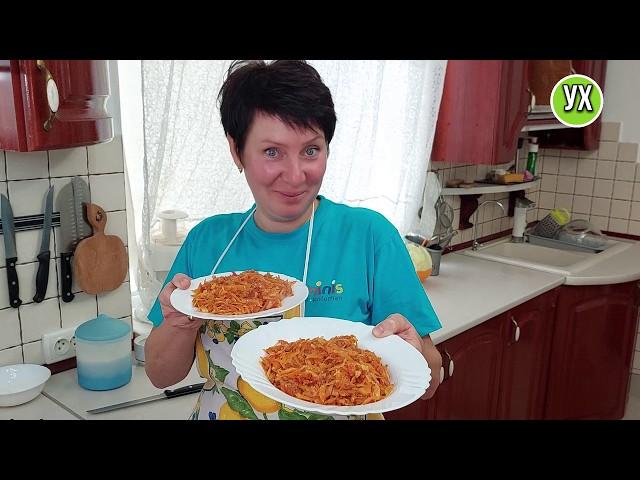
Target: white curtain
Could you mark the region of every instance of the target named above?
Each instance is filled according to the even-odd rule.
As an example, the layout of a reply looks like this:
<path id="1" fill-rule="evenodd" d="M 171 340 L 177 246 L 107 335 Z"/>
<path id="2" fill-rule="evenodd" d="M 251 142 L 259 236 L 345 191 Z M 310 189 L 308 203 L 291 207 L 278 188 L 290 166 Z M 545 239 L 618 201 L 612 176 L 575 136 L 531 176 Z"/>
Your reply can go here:
<path id="1" fill-rule="evenodd" d="M 253 202 L 250 190 L 232 162 L 220 120 L 216 97 L 231 61 L 121 61 L 119 65 L 123 124 L 123 135 L 138 243 L 138 265 L 137 285 L 147 299 L 154 298 L 159 288 L 149 275 L 149 247 L 158 212 L 167 209 L 179 209 L 189 213 L 191 225 L 213 214 L 246 210 Z M 376 210 L 383 214 L 404 234 L 416 225 L 433 139 L 444 79 L 446 61 L 317 61 L 309 61 L 319 72 L 332 93 L 338 119 L 335 136 L 331 143 L 327 171 L 320 193 L 335 201 Z"/>

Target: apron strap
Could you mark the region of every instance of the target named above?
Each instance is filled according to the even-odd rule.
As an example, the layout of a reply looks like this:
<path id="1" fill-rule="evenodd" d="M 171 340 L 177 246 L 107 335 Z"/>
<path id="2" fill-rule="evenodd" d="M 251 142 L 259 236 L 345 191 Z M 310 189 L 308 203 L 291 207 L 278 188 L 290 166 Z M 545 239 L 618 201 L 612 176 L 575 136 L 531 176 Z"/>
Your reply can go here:
<path id="1" fill-rule="evenodd" d="M 211 275 L 215 274 L 218 267 L 235 240 L 240 233 L 255 211 L 255 207 L 249 214 L 238 229 L 222 253 L 212 270 Z"/>

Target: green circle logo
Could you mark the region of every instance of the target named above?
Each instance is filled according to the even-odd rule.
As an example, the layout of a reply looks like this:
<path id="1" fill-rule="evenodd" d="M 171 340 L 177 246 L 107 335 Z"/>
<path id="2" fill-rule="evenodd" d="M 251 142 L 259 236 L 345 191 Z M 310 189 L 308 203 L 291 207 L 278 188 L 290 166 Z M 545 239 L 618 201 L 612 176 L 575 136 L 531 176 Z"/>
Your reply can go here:
<path id="1" fill-rule="evenodd" d="M 587 76 L 579 74 L 572 74 L 561 79 L 554 87 L 551 93 L 550 100 L 550 104 L 555 117 L 563 124 L 569 127 L 579 128 L 587 126 L 596 120 L 602 112 L 604 102 L 603 95 L 601 88 L 594 80 Z"/>

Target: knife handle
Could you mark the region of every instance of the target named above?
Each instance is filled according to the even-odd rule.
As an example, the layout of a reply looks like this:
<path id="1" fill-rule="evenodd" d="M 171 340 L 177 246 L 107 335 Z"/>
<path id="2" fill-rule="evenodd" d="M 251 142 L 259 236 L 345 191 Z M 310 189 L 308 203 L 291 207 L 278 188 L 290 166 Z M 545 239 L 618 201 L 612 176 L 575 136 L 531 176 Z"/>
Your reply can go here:
<path id="1" fill-rule="evenodd" d="M 61 274 L 62 296 L 62 300 L 65 302 L 71 302 L 75 296 L 72 292 L 72 274 L 71 261 L 72 253 L 61 253 Z"/>
<path id="2" fill-rule="evenodd" d="M 12 258 L 6 258 L 6 266 L 8 286 L 10 303 L 11 307 L 16 308 L 20 306 L 22 302 L 19 297 L 19 285 L 17 273 L 16 268 L 17 257 Z"/>
<path id="3" fill-rule="evenodd" d="M 189 385 L 173 390 L 164 390 L 164 394 L 165 394 L 167 398 L 173 398 L 193 393 L 200 391 L 203 387 L 205 383 L 199 383 L 197 384 Z"/>
<path id="4" fill-rule="evenodd" d="M 42 302 L 46 294 L 48 284 L 50 259 L 50 251 L 46 251 L 39 254 L 37 257 L 39 264 L 36 276 L 36 293 L 33 298 L 34 302 L 38 303 Z"/>

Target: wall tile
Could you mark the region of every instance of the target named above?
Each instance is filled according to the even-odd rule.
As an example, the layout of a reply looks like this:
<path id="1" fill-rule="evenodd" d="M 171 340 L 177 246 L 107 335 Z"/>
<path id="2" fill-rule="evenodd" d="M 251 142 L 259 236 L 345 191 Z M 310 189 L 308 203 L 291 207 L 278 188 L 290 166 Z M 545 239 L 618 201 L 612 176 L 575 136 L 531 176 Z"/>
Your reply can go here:
<path id="1" fill-rule="evenodd" d="M 597 178 L 606 179 L 614 179 L 615 173 L 615 162 L 603 160 L 597 160 L 596 176 Z"/>
<path id="2" fill-rule="evenodd" d="M 607 216 L 603 216 L 591 215 L 589 219 L 590 222 L 597 228 L 601 230 L 608 230 L 608 222 L 609 218 Z"/>
<path id="3" fill-rule="evenodd" d="M 612 200 L 611 204 L 611 208 L 610 217 L 621 219 L 629 219 L 630 214 L 631 202 L 624 200 Z"/>
<path id="4" fill-rule="evenodd" d="M 120 136 L 116 136 L 112 141 L 87 147 L 88 152 L 89 174 L 114 173 L 124 171 L 123 154 L 122 140 Z"/>
<path id="5" fill-rule="evenodd" d="M 589 196 L 575 196 L 573 203 L 573 213 L 589 214 L 591 210 L 591 204 L 592 198 Z"/>
<path id="6" fill-rule="evenodd" d="M 26 343 L 23 345 L 24 359 L 25 363 L 41 365 L 45 365 L 45 360 L 44 355 L 42 349 L 42 341 L 35 341 L 37 342 Z"/>
<path id="7" fill-rule="evenodd" d="M 611 218 L 609 221 L 608 231 L 611 231 L 621 233 L 627 233 L 628 231 L 629 221 L 623 219 Z"/>
<path id="8" fill-rule="evenodd" d="M 633 182 L 619 181 L 615 181 L 613 188 L 613 198 L 618 199 L 627 200 L 631 200 L 633 195 L 633 190 L 634 184 Z"/>
<path id="9" fill-rule="evenodd" d="M 557 193 L 572 194 L 574 193 L 575 183 L 575 177 L 569 176 L 559 176 L 557 182 L 557 186 L 556 191 Z"/>
<path id="10" fill-rule="evenodd" d="M 21 344 L 21 338 L 20 325 L 18 313 L 18 309 L 14 308 L 7 308 L 0 311 L 0 350 L 16 346 Z"/>
<path id="11" fill-rule="evenodd" d="M 45 196 L 50 186 L 48 179 L 39 179 L 37 180 L 11 181 L 8 182 L 9 201 L 10 199 L 14 217 L 30 215 L 42 214 L 44 210 L 44 204 Z"/>
<path id="12" fill-rule="evenodd" d="M 619 139 L 620 126 L 620 122 L 602 122 L 601 129 L 600 140 L 603 141 L 617 142 Z"/>
<path id="13" fill-rule="evenodd" d="M 563 175 L 576 176 L 577 170 L 578 159 L 574 158 L 562 158 L 559 164 L 559 175 Z"/>
<path id="14" fill-rule="evenodd" d="M 87 159 L 87 151 L 86 147 L 80 147 L 76 148 L 55 150 L 49 151 L 49 168 L 51 177 L 64 177 L 88 174 Z"/>
<path id="15" fill-rule="evenodd" d="M 22 330 L 23 342 L 30 342 L 40 340 L 43 333 L 55 330 L 61 328 L 61 319 L 58 298 L 53 298 L 39 303 L 32 303 L 20 306 L 20 317 Z"/>
<path id="16" fill-rule="evenodd" d="M 639 162 L 638 153 L 639 149 L 637 143 L 620 143 L 618 153 L 618 161 L 629 162 Z"/>
<path id="17" fill-rule="evenodd" d="M 632 202 L 631 211 L 630 216 L 631 220 L 640 221 L 640 202 Z"/>
<path id="18" fill-rule="evenodd" d="M 631 234 L 640 236 L 640 221 L 638 221 L 630 220 L 629 224 L 628 233 Z"/>
<path id="19" fill-rule="evenodd" d="M 591 196 L 593 195 L 594 181 L 593 179 L 589 178 L 576 177 L 575 182 L 575 189 L 574 193 L 577 195 L 582 195 Z"/>
<path id="20" fill-rule="evenodd" d="M 599 145 L 599 153 L 598 158 L 604 160 L 616 160 L 618 152 L 618 142 L 613 142 L 601 141 Z"/>
<path id="21" fill-rule="evenodd" d="M 39 263 L 29 263 L 25 264 L 17 265 L 16 270 L 18 274 L 20 293 L 20 297 L 24 303 L 32 302 L 36 292 L 36 277 L 39 266 Z M 58 297 L 57 275 L 56 262 L 53 258 L 49 263 L 49 272 L 47 288 L 44 299 Z"/>
<path id="22" fill-rule="evenodd" d="M 555 192 L 557 188 L 557 182 L 558 176 L 551 174 L 545 174 L 542 176 L 541 187 L 541 191 L 551 192 Z"/>
<path id="23" fill-rule="evenodd" d="M 560 158 L 556 157 L 544 155 L 544 158 L 542 168 L 542 174 L 550 174 L 557 175 L 559 170 L 559 166 Z"/>
<path id="24" fill-rule="evenodd" d="M 616 162 L 616 166 L 615 177 L 617 180 L 630 181 L 634 181 L 635 177 L 636 163 Z"/>
<path id="25" fill-rule="evenodd" d="M 582 159 L 578 161 L 577 168 L 577 176 L 584 177 L 589 177 L 594 178 L 596 173 L 597 160 L 593 159 Z"/>
<path id="26" fill-rule="evenodd" d="M 613 181 L 611 180 L 600 179 L 596 179 L 594 183 L 594 187 L 593 194 L 594 197 L 611 198 L 613 193 Z"/>
<path id="27" fill-rule="evenodd" d="M 610 212 L 611 203 L 611 199 L 597 198 L 593 198 L 591 210 L 592 215 L 608 217 Z"/>
<path id="28" fill-rule="evenodd" d="M 22 348 L 21 346 L 17 346 L 9 349 L 0 350 L 0 366 L 14 365 L 23 363 Z"/>
<path id="29" fill-rule="evenodd" d="M 128 282 L 123 284 L 115 290 L 97 295 L 98 307 L 98 312 L 106 314 L 116 318 L 123 317 L 131 314 L 131 298 L 130 285 Z"/>
<path id="30" fill-rule="evenodd" d="M 6 151 L 7 180 L 31 179 L 44 178 L 49 176 L 47 151 L 44 151 L 23 153 L 19 152 L 10 152 Z"/>
<path id="31" fill-rule="evenodd" d="M 96 318 L 97 314 L 97 306 L 96 295 L 90 295 L 83 292 L 75 295 L 74 299 L 70 302 L 66 302 L 60 301 L 61 314 L 62 318 L 62 328 L 66 328 L 75 327 L 88 320 Z"/>
<path id="32" fill-rule="evenodd" d="M 125 201 L 125 195 L 124 176 L 121 172 L 117 174 L 91 175 L 90 180 L 92 202 L 100 206 L 106 211 L 125 210 L 126 206 Z"/>
<path id="33" fill-rule="evenodd" d="M 557 193 L 555 199 L 555 208 L 565 208 L 569 210 L 570 212 L 572 211 L 573 195 L 572 195 Z"/>

